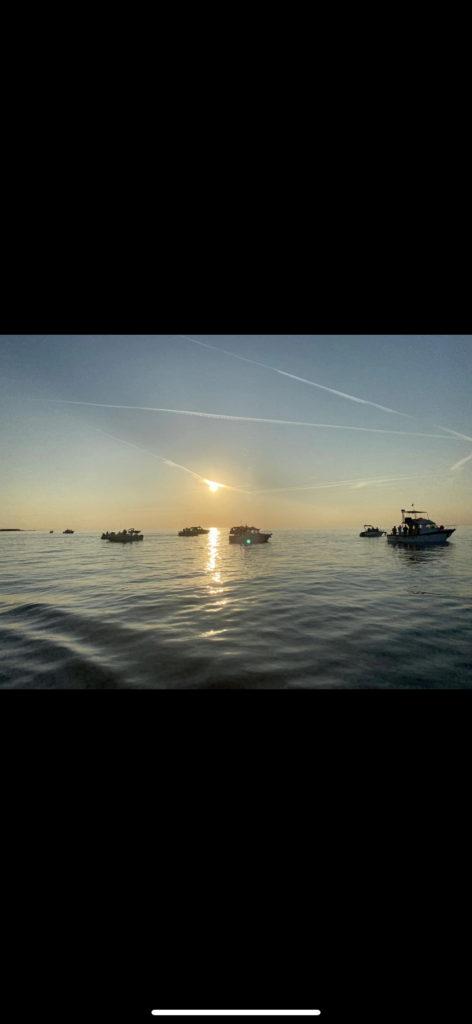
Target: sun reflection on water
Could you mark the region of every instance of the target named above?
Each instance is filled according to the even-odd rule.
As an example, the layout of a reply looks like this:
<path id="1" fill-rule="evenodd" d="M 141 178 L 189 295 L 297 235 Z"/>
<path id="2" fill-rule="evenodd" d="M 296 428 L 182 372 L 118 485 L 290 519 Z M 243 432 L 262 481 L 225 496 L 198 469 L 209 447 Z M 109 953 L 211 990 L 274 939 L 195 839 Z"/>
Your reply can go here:
<path id="1" fill-rule="evenodd" d="M 207 572 L 211 573 L 211 581 L 208 586 L 209 593 L 212 595 L 218 595 L 224 593 L 224 587 L 220 572 L 217 567 L 217 563 L 222 558 L 219 549 L 221 536 L 220 531 L 216 528 L 211 528 L 208 537 L 208 560 L 206 566 Z M 226 602 L 219 601 L 215 604 L 221 604 Z"/>
<path id="2" fill-rule="evenodd" d="M 216 568 L 216 560 L 219 541 L 220 531 L 215 528 L 211 528 L 208 537 L 208 559 L 207 568 L 209 572 Z"/>

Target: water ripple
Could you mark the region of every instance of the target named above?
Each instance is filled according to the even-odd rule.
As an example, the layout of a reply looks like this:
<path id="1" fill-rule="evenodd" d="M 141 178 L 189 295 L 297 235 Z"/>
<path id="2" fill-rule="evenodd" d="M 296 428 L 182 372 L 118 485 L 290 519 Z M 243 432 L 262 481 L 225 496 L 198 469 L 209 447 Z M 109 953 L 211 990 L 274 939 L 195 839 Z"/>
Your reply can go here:
<path id="1" fill-rule="evenodd" d="M 79 532 L 68 538 L 39 534 L 0 534 L 0 686 L 11 688 L 184 688 L 188 689 L 423 688 L 472 687 L 471 605 L 472 527 L 460 527 L 451 543 L 440 548 L 409 551 L 388 546 L 383 539 L 364 541 L 357 530 L 276 531 L 268 545 L 249 548 L 229 545 L 226 530 L 188 541 L 164 531 L 147 534 L 142 544 L 124 547 L 105 544 L 96 533 Z"/>

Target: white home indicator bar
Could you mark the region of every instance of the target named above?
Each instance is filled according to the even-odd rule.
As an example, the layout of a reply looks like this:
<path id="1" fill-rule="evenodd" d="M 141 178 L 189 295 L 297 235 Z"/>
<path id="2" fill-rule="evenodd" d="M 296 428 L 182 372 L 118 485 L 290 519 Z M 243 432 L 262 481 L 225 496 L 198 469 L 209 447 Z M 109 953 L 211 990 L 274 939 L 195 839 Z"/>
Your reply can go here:
<path id="1" fill-rule="evenodd" d="M 203 1016 L 212 1015 L 221 1016 L 225 1015 L 240 1016 L 265 1016 L 263 1015 L 271 1016 L 275 1015 L 286 1016 L 309 1016 L 320 1015 L 321 1010 L 153 1010 L 151 1015 L 162 1016 L 168 1016 L 172 1015 L 179 1016 Z"/>

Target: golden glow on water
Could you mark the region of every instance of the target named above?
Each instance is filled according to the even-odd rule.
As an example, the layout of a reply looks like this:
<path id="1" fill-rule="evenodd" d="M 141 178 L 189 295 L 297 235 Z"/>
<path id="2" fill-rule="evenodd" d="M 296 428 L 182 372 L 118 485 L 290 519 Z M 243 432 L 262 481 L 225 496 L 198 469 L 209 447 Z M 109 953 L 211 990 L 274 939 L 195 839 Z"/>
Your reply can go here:
<path id="1" fill-rule="evenodd" d="M 209 559 L 207 565 L 207 570 L 214 570 L 216 565 L 216 561 L 220 532 L 217 528 L 211 528 L 208 537 L 208 553 Z"/>
<path id="2" fill-rule="evenodd" d="M 206 566 L 207 572 L 211 573 L 211 582 L 208 588 L 210 594 L 214 595 L 224 593 L 220 571 L 217 568 L 217 561 L 220 561 L 221 557 L 219 550 L 221 535 L 219 530 L 215 528 L 211 528 L 208 537 L 208 560 Z M 219 604 L 226 602 L 215 602 Z"/>

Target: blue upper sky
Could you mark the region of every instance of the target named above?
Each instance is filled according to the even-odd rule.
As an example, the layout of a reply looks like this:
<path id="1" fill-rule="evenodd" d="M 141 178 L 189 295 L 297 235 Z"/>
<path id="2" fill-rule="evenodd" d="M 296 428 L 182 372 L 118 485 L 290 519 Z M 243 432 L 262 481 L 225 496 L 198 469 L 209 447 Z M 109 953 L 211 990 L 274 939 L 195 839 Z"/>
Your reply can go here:
<path id="1" fill-rule="evenodd" d="M 407 504 L 427 509 L 432 518 L 470 524 L 472 458 L 472 416 L 470 394 L 472 359 L 471 336 L 428 336 L 206 335 L 190 334 L 186 337 L 167 335 L 137 336 L 3 336 L 0 340 L 1 464 L 3 500 L 0 525 L 45 528 L 110 529 L 135 523 L 140 528 L 172 528 L 194 522 L 221 527 L 250 519 L 260 527 L 353 525 L 376 521 L 390 527 Z M 225 419 L 147 410 L 143 407 L 209 414 L 252 419 Z M 204 480 L 216 481 L 236 489 L 211 492 Z M 292 423 L 325 424 L 321 426 L 296 426 Z M 469 441 L 445 431 L 464 433 Z M 264 423 L 255 420 L 292 421 Z"/>

